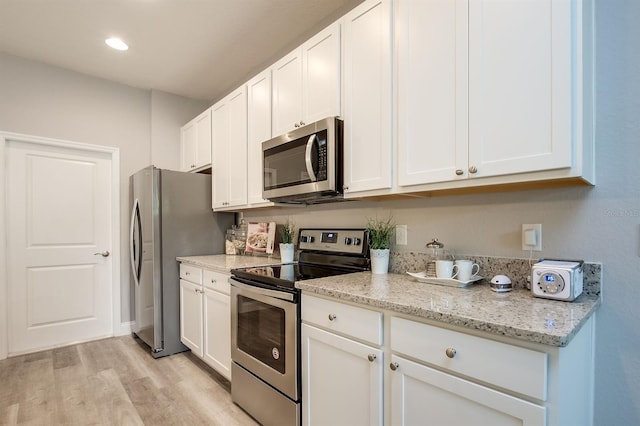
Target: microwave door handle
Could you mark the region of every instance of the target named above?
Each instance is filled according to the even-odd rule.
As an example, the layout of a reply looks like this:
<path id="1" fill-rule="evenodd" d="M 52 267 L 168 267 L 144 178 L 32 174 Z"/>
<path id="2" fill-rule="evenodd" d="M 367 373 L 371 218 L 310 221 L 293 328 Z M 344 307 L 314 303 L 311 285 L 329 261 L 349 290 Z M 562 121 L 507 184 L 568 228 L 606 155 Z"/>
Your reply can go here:
<path id="1" fill-rule="evenodd" d="M 307 171 L 309 175 L 311 182 L 317 181 L 317 177 L 313 169 L 313 166 L 311 160 L 311 152 L 314 142 L 318 135 L 314 134 L 310 136 L 308 141 L 306 145 L 305 156 L 305 160 Z"/>

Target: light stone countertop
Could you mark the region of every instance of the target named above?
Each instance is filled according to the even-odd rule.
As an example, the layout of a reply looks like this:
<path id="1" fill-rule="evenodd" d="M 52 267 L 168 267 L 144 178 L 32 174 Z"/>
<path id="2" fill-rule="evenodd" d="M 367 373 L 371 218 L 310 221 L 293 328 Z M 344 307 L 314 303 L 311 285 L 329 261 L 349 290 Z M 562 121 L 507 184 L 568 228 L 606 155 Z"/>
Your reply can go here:
<path id="1" fill-rule="evenodd" d="M 307 294 L 315 294 L 387 310 L 512 338 L 553 346 L 566 346 L 582 325 L 600 306 L 600 297 L 583 294 L 573 302 L 566 302 L 536 298 L 527 290 L 514 290 L 503 294 L 491 291 L 486 281 L 463 288 L 458 288 L 420 283 L 408 275 L 392 274 L 373 275 L 369 271 L 297 282 L 295 286 Z"/>
<path id="2" fill-rule="evenodd" d="M 177 257 L 177 261 L 199 267 L 205 268 L 222 273 L 229 273 L 231 269 L 244 267 L 248 267 L 279 264 L 282 263 L 278 257 L 230 255 L 220 254 L 218 255 L 189 256 Z"/>

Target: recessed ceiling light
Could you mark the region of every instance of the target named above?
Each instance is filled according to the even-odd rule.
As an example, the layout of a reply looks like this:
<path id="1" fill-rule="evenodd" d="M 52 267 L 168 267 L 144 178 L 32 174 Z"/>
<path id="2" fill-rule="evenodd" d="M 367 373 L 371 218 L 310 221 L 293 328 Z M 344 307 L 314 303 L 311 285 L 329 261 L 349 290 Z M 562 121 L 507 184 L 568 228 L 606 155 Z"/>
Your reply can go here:
<path id="1" fill-rule="evenodd" d="M 105 43 L 112 48 L 118 50 L 124 51 L 128 50 L 128 45 L 118 38 L 109 38 L 105 40 Z"/>

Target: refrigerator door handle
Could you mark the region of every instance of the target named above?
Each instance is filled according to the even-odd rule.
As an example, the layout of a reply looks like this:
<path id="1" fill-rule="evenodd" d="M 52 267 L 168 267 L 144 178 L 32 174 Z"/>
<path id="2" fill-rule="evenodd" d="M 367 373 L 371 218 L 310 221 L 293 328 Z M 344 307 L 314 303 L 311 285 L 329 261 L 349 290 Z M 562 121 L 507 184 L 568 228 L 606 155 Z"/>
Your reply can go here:
<path id="1" fill-rule="evenodd" d="M 136 286 L 140 286 L 140 281 L 142 249 L 142 243 L 141 224 L 139 200 L 135 199 L 133 206 L 131 219 L 130 232 L 130 253 L 132 270 Z M 138 244 L 136 247 L 136 230 L 137 228 Z"/>

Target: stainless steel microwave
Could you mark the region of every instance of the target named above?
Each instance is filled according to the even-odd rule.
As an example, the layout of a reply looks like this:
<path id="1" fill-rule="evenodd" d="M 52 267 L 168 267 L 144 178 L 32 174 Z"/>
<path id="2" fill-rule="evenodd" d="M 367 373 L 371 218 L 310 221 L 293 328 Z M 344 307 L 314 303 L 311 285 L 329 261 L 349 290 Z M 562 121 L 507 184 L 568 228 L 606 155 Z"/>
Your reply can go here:
<path id="1" fill-rule="evenodd" d="M 343 121 L 336 117 L 328 117 L 262 143 L 263 184 L 263 198 L 276 202 L 310 204 L 341 200 L 343 192 Z"/>

